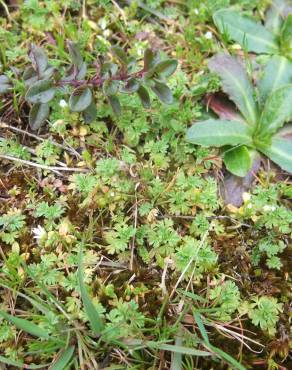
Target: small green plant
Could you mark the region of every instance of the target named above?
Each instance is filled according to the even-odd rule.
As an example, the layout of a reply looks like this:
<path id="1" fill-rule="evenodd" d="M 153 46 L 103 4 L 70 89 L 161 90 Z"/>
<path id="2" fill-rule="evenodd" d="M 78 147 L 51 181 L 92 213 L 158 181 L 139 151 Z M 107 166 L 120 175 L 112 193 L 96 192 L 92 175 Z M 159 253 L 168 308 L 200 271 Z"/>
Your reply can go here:
<path id="1" fill-rule="evenodd" d="M 230 8 L 225 9 L 221 9 L 214 13 L 213 18 L 216 25 L 221 33 L 226 39 L 230 39 L 239 43 L 245 50 L 261 54 L 275 54 L 285 56 L 291 59 L 292 57 L 292 22 L 291 5 L 286 0 L 275 0 L 266 15 L 265 26 L 248 17 L 244 16 L 240 13 Z"/>
<path id="2" fill-rule="evenodd" d="M 244 68 L 238 60 L 227 54 L 218 54 L 209 61 L 209 69 L 221 77 L 223 90 L 236 105 L 242 116 L 234 111 L 228 111 L 227 107 L 221 107 L 222 117 L 225 119 L 211 119 L 196 123 L 187 131 L 187 140 L 192 143 L 205 146 L 223 147 L 223 160 L 228 170 L 238 176 L 244 177 L 252 167 L 253 161 L 259 152 L 267 156 L 284 170 L 292 173 L 292 146 L 288 136 L 292 129 L 288 126 L 281 128 L 284 124 L 292 118 L 292 107 L 291 103 L 292 93 L 292 85 L 287 83 L 285 76 L 286 69 L 280 71 L 277 63 L 279 56 L 274 56 L 265 67 L 263 75 L 257 85 L 257 89 L 252 85 Z"/>
<path id="3" fill-rule="evenodd" d="M 108 61 L 103 62 L 99 61 L 89 68 L 89 76 L 87 76 L 88 67 L 81 54 L 77 44 L 68 41 L 68 47 L 71 60 L 71 65 L 63 77 L 50 63 L 44 49 L 35 45 L 31 45 L 29 56 L 32 65 L 26 67 L 23 73 L 23 79 L 26 89 L 25 99 L 31 107 L 29 115 L 29 124 L 32 130 L 40 128 L 50 114 L 50 104 L 57 93 L 70 94 L 69 107 L 72 112 L 82 112 L 84 121 L 89 124 L 97 117 L 97 111 L 94 94 L 94 90 L 101 90 L 107 99 L 116 114 L 120 114 L 121 108 L 118 96 L 119 92 L 128 94 L 137 93 L 145 109 L 149 109 L 151 104 L 150 96 L 147 87 L 165 104 L 170 104 L 174 101 L 171 91 L 165 82 L 175 71 L 177 67 L 177 61 L 173 59 L 167 59 L 161 60 L 159 54 L 151 49 L 145 50 L 143 67 L 139 69 L 135 60 L 127 56 L 123 49 L 117 46 L 112 47 L 112 55 L 119 64 Z M 13 90 L 12 80 L 6 75 L 0 75 L 0 94 L 7 93 Z M 20 71 L 16 72 L 15 79 L 19 78 Z"/>
<path id="4" fill-rule="evenodd" d="M 260 240 L 257 246 L 253 249 L 252 254 L 252 263 L 256 266 L 258 265 L 262 256 L 266 256 L 267 257 L 266 262 L 266 264 L 269 268 L 274 269 L 280 270 L 282 266 L 282 263 L 280 259 L 277 255 L 281 253 L 282 253 L 286 246 L 284 242 L 282 240 L 278 241 L 274 241 L 271 237 L 267 237 Z"/>

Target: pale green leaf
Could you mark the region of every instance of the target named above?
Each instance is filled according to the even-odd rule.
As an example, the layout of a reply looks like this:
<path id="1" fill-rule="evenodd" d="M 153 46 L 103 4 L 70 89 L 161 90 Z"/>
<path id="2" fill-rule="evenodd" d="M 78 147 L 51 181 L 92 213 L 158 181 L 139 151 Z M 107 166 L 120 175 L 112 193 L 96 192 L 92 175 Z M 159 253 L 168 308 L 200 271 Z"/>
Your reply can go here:
<path id="1" fill-rule="evenodd" d="M 278 52 L 278 47 L 275 36 L 261 24 L 245 16 L 238 12 L 231 9 L 220 9 L 213 16 L 214 21 L 221 33 L 227 33 L 229 38 L 237 42 L 242 46 L 243 46 L 249 51 L 257 53 L 264 53 L 273 54 Z"/>
<path id="2" fill-rule="evenodd" d="M 250 128 L 245 124 L 241 122 L 237 121 L 218 120 L 214 119 L 208 119 L 210 120 L 203 121 L 196 123 L 190 128 L 188 129 L 186 138 L 188 142 L 208 147 L 209 146 L 220 147 L 226 145 L 232 145 L 234 146 L 239 144 L 248 145 L 252 145 L 252 139 L 250 133 Z"/>
<path id="3" fill-rule="evenodd" d="M 184 354 L 186 355 L 201 356 L 205 357 L 206 356 L 210 356 L 211 354 L 210 352 L 199 350 L 192 348 L 181 346 L 152 342 L 146 342 L 146 343 L 149 347 L 156 348 L 161 350 Z"/>
<path id="4" fill-rule="evenodd" d="M 270 95 L 266 101 L 260 120 L 258 131 L 258 137 L 263 137 L 267 135 L 271 135 L 281 128 L 284 124 L 286 122 L 292 119 L 292 84 L 283 86 L 277 89 Z"/>
<path id="5" fill-rule="evenodd" d="M 245 146 L 241 146 L 233 148 L 232 148 L 228 150 L 224 153 L 224 158 L 223 156 L 224 163 L 229 172 L 230 172 L 235 175 L 240 177 L 244 177 L 248 172 L 250 169 L 252 165 L 252 161 L 248 148 Z"/>
<path id="6" fill-rule="evenodd" d="M 291 140 L 275 136 L 273 138 L 270 146 L 265 146 L 259 147 L 259 150 L 277 164 L 284 170 L 290 173 L 292 173 L 292 142 Z"/>
<path id="7" fill-rule="evenodd" d="M 238 60 L 227 54 L 221 53 L 214 56 L 209 62 L 209 69 L 213 72 L 217 73 L 221 79 L 222 83 L 222 88 L 225 93 L 229 95 L 231 100 L 235 103 L 240 111 L 247 121 L 248 124 L 255 124 L 257 121 L 257 106 L 254 97 L 254 90 L 245 70 Z"/>
<path id="8" fill-rule="evenodd" d="M 278 88 L 283 86 L 292 82 L 292 62 L 286 58 L 281 56 L 273 56 L 264 67 L 263 75 L 258 84 L 259 93 L 260 101 L 263 103 L 272 92 Z"/>
<path id="9" fill-rule="evenodd" d="M 271 3 L 270 7 L 267 12 L 265 18 L 265 24 L 266 28 L 267 28 L 275 34 L 279 34 L 283 21 L 286 15 L 290 12 L 292 12 L 292 8 L 291 4 L 289 4 L 287 0 L 272 0 Z"/>
<path id="10" fill-rule="evenodd" d="M 50 339 L 50 335 L 43 329 L 34 323 L 24 319 L 13 316 L 1 310 L 0 312 L 0 316 L 1 316 L 19 329 L 24 331 L 29 334 L 38 338 Z"/>

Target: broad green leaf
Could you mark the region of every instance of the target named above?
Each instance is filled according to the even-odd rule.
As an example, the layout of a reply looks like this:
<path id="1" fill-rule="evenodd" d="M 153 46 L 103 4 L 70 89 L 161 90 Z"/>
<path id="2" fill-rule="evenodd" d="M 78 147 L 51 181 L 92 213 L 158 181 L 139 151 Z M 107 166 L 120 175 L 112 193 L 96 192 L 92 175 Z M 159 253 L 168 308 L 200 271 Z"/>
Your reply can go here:
<path id="1" fill-rule="evenodd" d="M 259 150 L 277 164 L 284 170 L 290 173 L 292 173 L 292 141 L 290 140 L 276 136 L 272 138 L 271 145 L 269 146 L 263 146 L 259 147 Z"/>
<path id="2" fill-rule="evenodd" d="M 94 333 L 94 334 L 99 335 L 103 329 L 103 324 L 98 312 L 93 304 L 87 291 L 87 289 L 84 283 L 83 263 L 82 262 L 82 247 L 81 245 L 79 253 L 78 266 L 78 282 L 81 295 L 82 302 L 87 316 L 88 317 L 91 329 Z"/>
<path id="3" fill-rule="evenodd" d="M 116 95 L 111 95 L 113 96 L 108 96 L 108 99 L 113 110 L 113 111 L 117 116 L 121 114 L 121 107 L 119 99 Z"/>
<path id="4" fill-rule="evenodd" d="M 115 80 L 109 80 L 111 79 L 107 80 L 103 83 L 103 91 L 106 96 L 110 96 L 114 95 L 118 92 L 119 86 L 119 81 Z"/>
<path id="5" fill-rule="evenodd" d="M 97 110 L 96 105 L 94 101 L 92 101 L 90 105 L 82 112 L 83 116 L 84 122 L 88 124 L 95 120 L 95 119 L 97 115 Z"/>
<path id="6" fill-rule="evenodd" d="M 83 62 L 83 59 L 78 46 L 77 44 L 70 41 L 68 43 L 68 48 L 72 63 L 80 70 L 81 67 Z"/>
<path id="7" fill-rule="evenodd" d="M 121 47 L 117 46 L 113 46 L 111 49 L 113 53 L 119 60 L 123 65 L 127 65 L 128 61 L 128 59 L 127 55 Z"/>
<path id="8" fill-rule="evenodd" d="M 159 78 L 167 78 L 171 76 L 175 71 L 177 67 L 178 63 L 177 60 L 173 59 L 167 59 L 158 63 L 154 68 L 154 72 L 158 75 L 159 75 Z"/>
<path id="9" fill-rule="evenodd" d="M 292 12 L 292 8 L 291 4 L 289 4 L 287 0 L 272 0 L 271 3 L 270 7 L 267 12 L 265 18 L 265 26 L 274 34 L 279 34 L 281 26 L 282 26 L 283 20 L 288 13 Z"/>
<path id="10" fill-rule="evenodd" d="M 258 84 L 259 96 L 261 103 L 265 102 L 268 96 L 278 88 L 288 84 L 292 82 L 292 62 L 286 58 L 281 56 L 272 56 L 265 66 L 264 68 L 263 75 L 261 79 Z"/>
<path id="11" fill-rule="evenodd" d="M 173 96 L 171 91 L 167 85 L 166 84 L 156 80 L 153 86 L 151 86 L 151 88 L 152 90 L 159 99 L 162 102 L 166 104 L 172 104 L 173 102 Z"/>
<path id="12" fill-rule="evenodd" d="M 229 172 L 230 172 L 235 175 L 240 177 L 244 177 L 248 172 L 250 169 L 252 165 L 252 159 L 249 152 L 248 148 L 245 146 L 238 146 L 240 147 L 231 148 L 227 150 L 224 154 L 223 160 L 225 165 Z"/>
<path id="13" fill-rule="evenodd" d="M 134 78 L 130 78 L 126 83 L 122 89 L 121 88 L 121 92 L 128 93 L 133 93 L 137 91 L 139 89 L 140 85 L 140 81 L 138 79 Z"/>
<path id="14" fill-rule="evenodd" d="M 0 316 L 1 316 L 19 329 L 22 330 L 31 335 L 40 338 L 49 339 L 50 335 L 43 329 L 34 323 L 24 319 L 13 316 L 1 310 L 0 311 Z"/>
<path id="15" fill-rule="evenodd" d="M 144 69 L 145 71 L 149 71 L 151 69 L 159 62 L 160 58 L 158 52 L 156 52 L 151 49 L 146 49 L 144 53 Z"/>
<path id="16" fill-rule="evenodd" d="M 48 80 L 42 80 L 34 83 L 28 90 L 26 94 L 26 100 L 32 103 L 40 103 L 44 104 L 47 103 L 54 98 L 55 93 L 56 89 L 52 86 L 52 82 Z"/>
<path id="17" fill-rule="evenodd" d="M 292 14 L 289 14 L 284 23 L 281 31 L 280 40 L 281 48 L 284 53 L 288 55 L 291 51 L 292 47 Z"/>
<path id="18" fill-rule="evenodd" d="M 221 79 L 222 83 L 222 88 L 225 93 L 229 95 L 231 100 L 235 103 L 240 111 L 247 121 L 248 124 L 255 124 L 257 121 L 257 106 L 254 97 L 254 90 L 245 70 L 241 64 L 233 57 L 227 54 L 220 53 L 214 56 L 209 62 L 209 69 L 213 72 L 217 73 Z"/>
<path id="19" fill-rule="evenodd" d="M 229 38 L 237 42 L 249 51 L 257 53 L 264 53 L 273 54 L 278 52 L 278 47 L 275 36 L 261 24 L 249 18 L 242 15 L 238 12 L 231 9 L 220 9 L 213 16 L 214 21 L 221 33 L 227 33 Z"/>
<path id="20" fill-rule="evenodd" d="M 5 75 L 0 75 L 0 94 L 2 94 L 6 93 L 10 90 L 12 86 L 11 86 L 9 78 Z"/>
<path id="21" fill-rule="evenodd" d="M 275 90 L 272 94 L 268 96 L 260 119 L 258 131 L 257 135 L 259 138 L 267 135 L 271 135 L 274 133 L 284 125 L 284 123 L 292 119 L 292 83 L 279 88 Z"/>
<path id="22" fill-rule="evenodd" d="M 41 47 L 37 47 L 37 46 L 33 44 L 30 49 L 29 53 L 29 57 L 32 63 L 34 68 L 37 73 L 41 75 L 47 68 L 48 62 L 47 56 L 45 52 Z"/>
<path id="23" fill-rule="evenodd" d="M 237 121 L 228 121 L 224 120 L 208 119 L 210 120 L 203 121 L 196 123 L 190 128 L 188 129 L 186 137 L 187 141 L 192 143 L 208 147 L 210 146 L 219 147 L 226 145 L 231 145 L 233 146 L 241 144 L 246 145 L 252 145 L 252 140 L 250 132 L 250 128 L 245 124 L 241 122 Z"/>
<path id="24" fill-rule="evenodd" d="M 42 104 L 36 103 L 38 104 L 34 104 L 30 110 L 29 115 L 29 125 L 32 130 L 36 130 L 39 129 L 48 117 L 49 115 L 49 106 L 46 102 L 46 104 Z"/>
<path id="25" fill-rule="evenodd" d="M 137 93 L 140 99 L 142 104 L 145 109 L 150 109 L 151 105 L 150 95 L 145 87 L 141 85 L 137 91 Z"/>
<path id="26" fill-rule="evenodd" d="M 87 87 L 83 88 L 82 86 L 82 88 L 78 88 L 74 90 L 69 99 L 69 105 L 70 109 L 74 112 L 81 112 L 83 111 L 91 104 L 92 100 L 92 94 L 91 90 Z"/>
<path id="27" fill-rule="evenodd" d="M 56 360 L 49 369 L 50 370 L 61 370 L 65 369 L 67 365 L 71 359 L 74 352 L 75 348 L 74 346 L 71 346 L 66 349 L 62 351 L 61 352 Z"/>

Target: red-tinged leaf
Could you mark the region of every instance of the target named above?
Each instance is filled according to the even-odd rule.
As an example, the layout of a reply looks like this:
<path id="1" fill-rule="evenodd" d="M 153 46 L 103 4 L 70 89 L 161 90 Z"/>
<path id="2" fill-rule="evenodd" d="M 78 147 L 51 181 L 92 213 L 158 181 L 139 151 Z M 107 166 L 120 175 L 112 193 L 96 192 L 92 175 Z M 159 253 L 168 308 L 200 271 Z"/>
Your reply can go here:
<path id="1" fill-rule="evenodd" d="M 208 94 L 206 97 L 206 103 L 207 107 L 212 109 L 218 116 L 220 119 L 227 120 L 234 120 L 239 121 L 244 119 L 242 117 L 236 109 L 236 106 L 222 94 Z"/>

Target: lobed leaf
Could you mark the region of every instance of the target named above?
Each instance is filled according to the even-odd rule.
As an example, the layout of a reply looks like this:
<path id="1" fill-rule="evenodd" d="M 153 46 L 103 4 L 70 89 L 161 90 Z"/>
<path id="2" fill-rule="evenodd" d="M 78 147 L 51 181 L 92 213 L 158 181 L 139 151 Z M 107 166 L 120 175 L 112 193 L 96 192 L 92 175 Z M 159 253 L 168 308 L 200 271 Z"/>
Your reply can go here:
<path id="1" fill-rule="evenodd" d="M 260 119 L 258 131 L 258 136 L 263 138 L 266 134 L 271 135 L 274 133 L 284 125 L 284 123 L 292 119 L 292 83 L 279 88 L 274 91 L 267 99 Z"/>
<path id="2" fill-rule="evenodd" d="M 49 110 L 49 106 L 46 102 L 45 104 L 37 103 L 38 104 L 34 104 L 29 113 L 29 125 L 32 130 L 36 130 L 40 128 L 47 118 L 48 118 L 50 109 Z"/>
<path id="3" fill-rule="evenodd" d="M 276 54 L 279 50 L 275 36 L 261 24 L 245 16 L 243 16 L 238 12 L 231 9 L 221 9 L 214 13 L 213 18 L 216 25 L 221 33 L 227 33 L 230 38 L 238 43 L 249 51 L 259 53 Z"/>
<path id="4" fill-rule="evenodd" d="M 209 62 L 209 69 L 213 72 L 217 73 L 221 79 L 223 91 L 229 95 L 231 100 L 234 102 L 249 124 L 256 124 L 258 115 L 256 103 L 254 99 L 254 89 L 242 65 L 234 58 L 227 54 L 220 53 L 214 56 Z"/>
<path id="5" fill-rule="evenodd" d="M 284 170 L 290 173 L 292 173 L 292 141 L 288 139 L 277 136 L 276 136 L 272 138 L 271 144 L 270 146 L 266 145 L 261 146 L 260 145 L 259 150 L 277 164 Z"/>
<path id="6" fill-rule="evenodd" d="M 264 68 L 263 75 L 258 84 L 259 96 L 260 102 L 263 103 L 265 102 L 268 96 L 278 88 L 288 84 L 292 82 L 292 62 L 286 58 L 281 56 L 272 56 L 267 63 Z"/>
<path id="7" fill-rule="evenodd" d="M 87 87 L 82 87 L 74 90 L 69 99 L 69 105 L 70 109 L 74 112 L 81 112 L 83 111 L 91 104 L 92 100 L 92 94 L 91 90 Z"/>
<path id="8" fill-rule="evenodd" d="M 44 104 L 47 103 L 54 98 L 55 92 L 56 90 L 53 86 L 51 81 L 47 80 L 42 80 L 35 82 L 28 90 L 25 97 L 27 101 L 31 102 L 32 103 L 40 103 Z"/>
<path id="9" fill-rule="evenodd" d="M 246 146 L 241 146 L 233 148 L 232 148 L 226 151 L 225 151 L 223 159 L 225 165 L 228 171 L 235 175 L 240 177 L 244 177 L 248 172 L 250 169 L 252 165 L 252 159 L 249 150 Z"/>
<path id="10" fill-rule="evenodd" d="M 186 138 L 188 142 L 208 147 L 209 146 L 220 147 L 226 145 L 231 145 L 233 146 L 241 144 L 244 145 L 252 145 L 252 139 L 250 129 L 247 125 L 241 122 L 237 121 L 218 120 L 214 119 L 208 119 L 210 120 L 203 121 L 196 123 L 190 128 L 188 129 Z"/>

